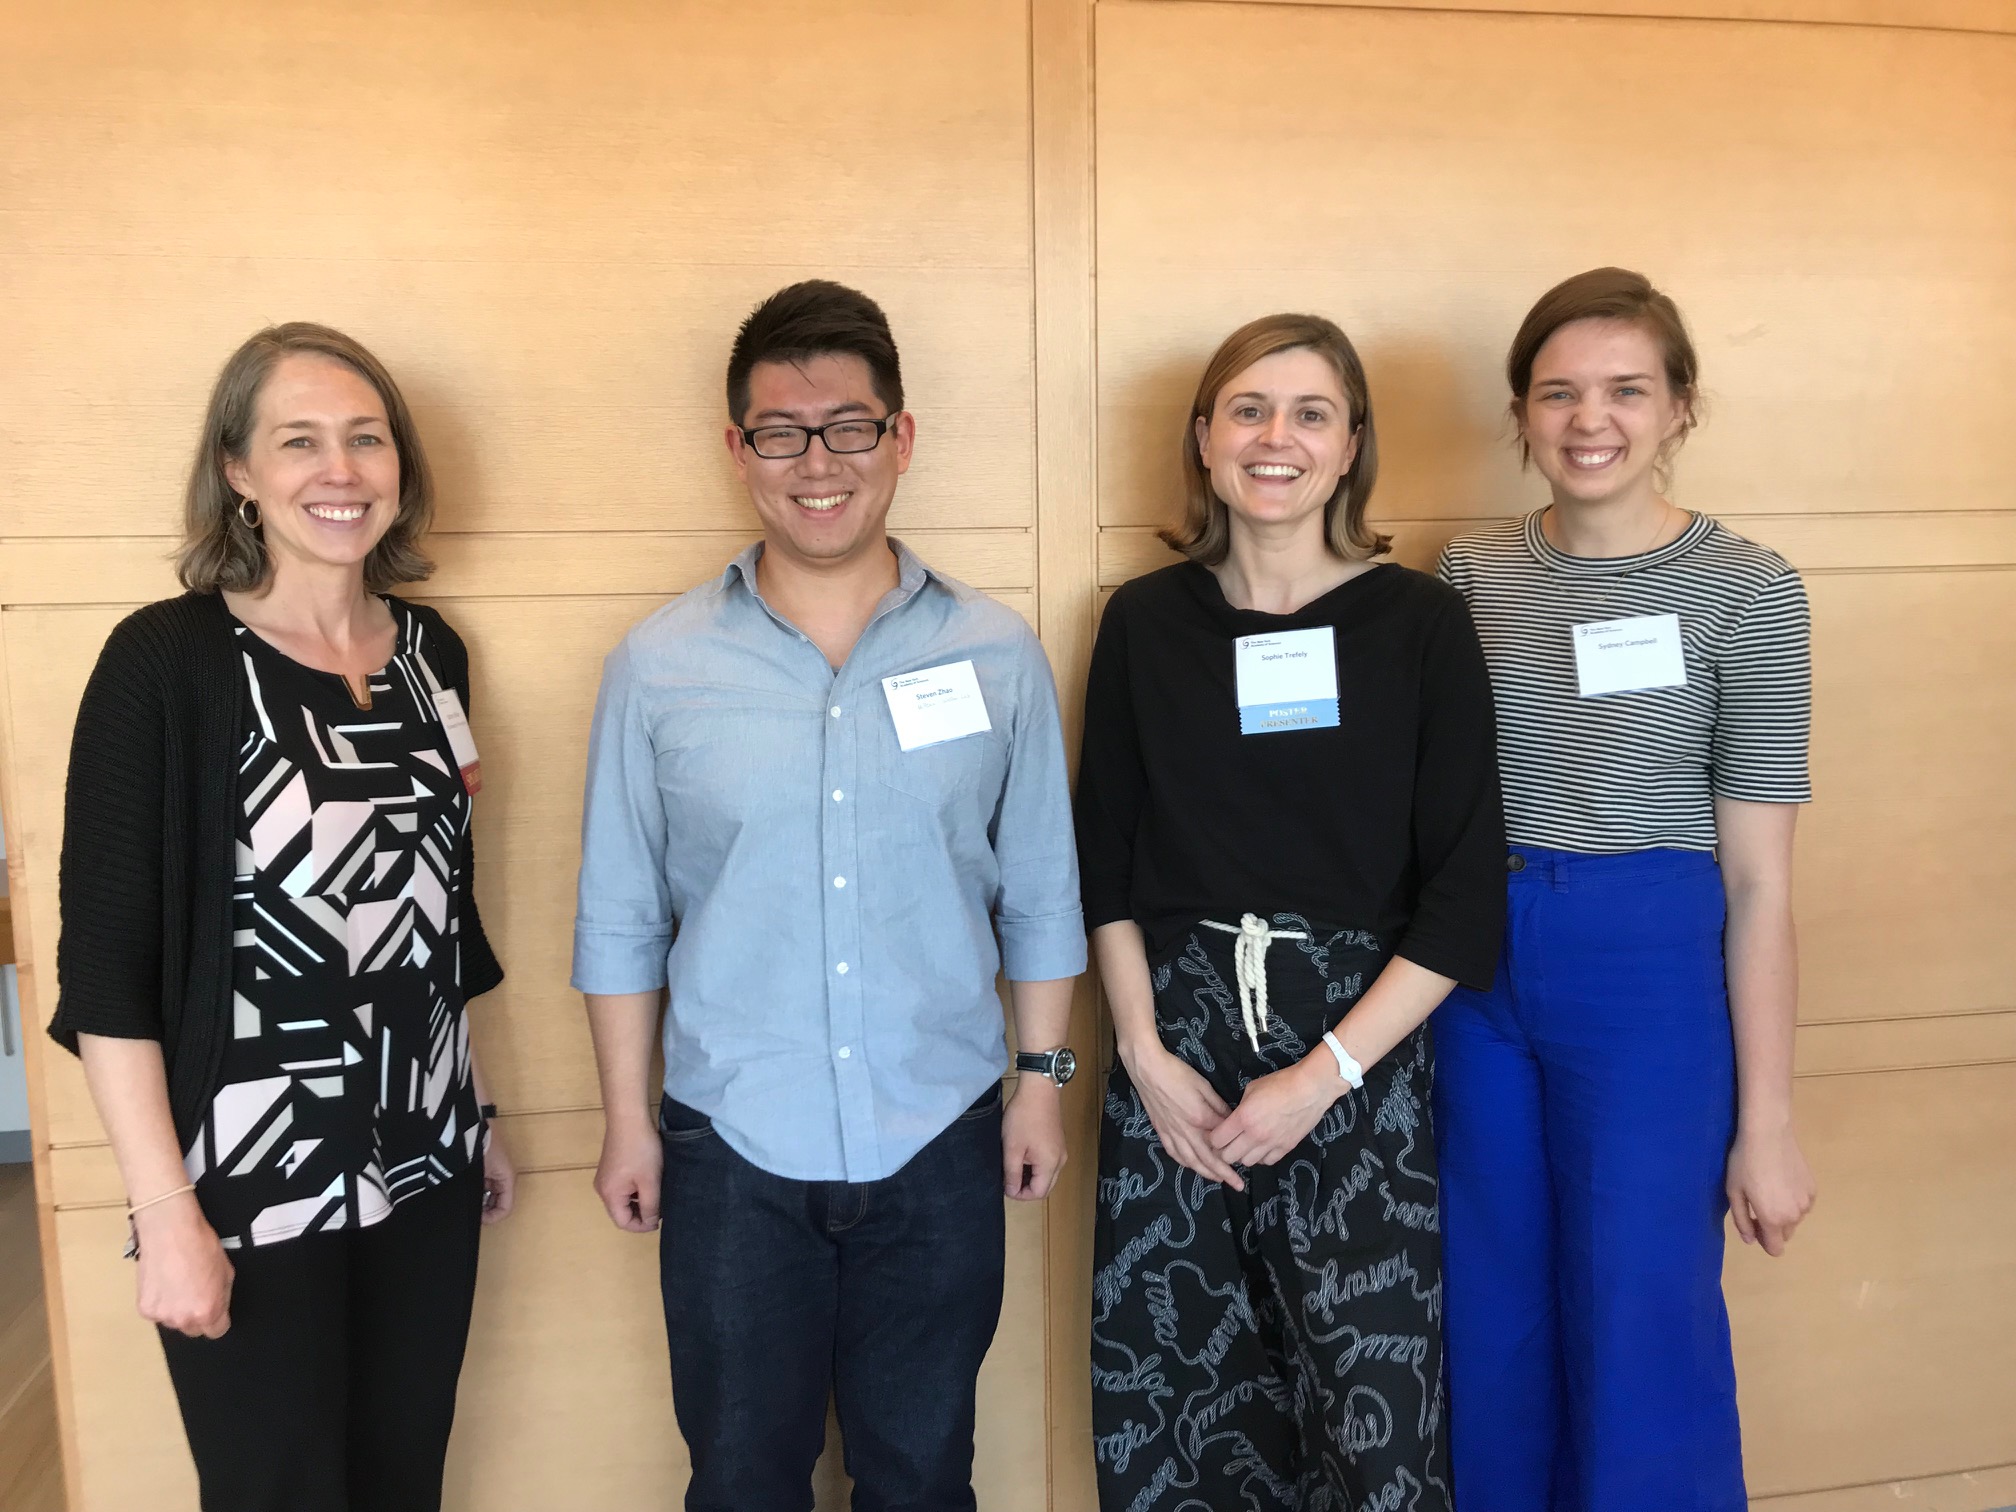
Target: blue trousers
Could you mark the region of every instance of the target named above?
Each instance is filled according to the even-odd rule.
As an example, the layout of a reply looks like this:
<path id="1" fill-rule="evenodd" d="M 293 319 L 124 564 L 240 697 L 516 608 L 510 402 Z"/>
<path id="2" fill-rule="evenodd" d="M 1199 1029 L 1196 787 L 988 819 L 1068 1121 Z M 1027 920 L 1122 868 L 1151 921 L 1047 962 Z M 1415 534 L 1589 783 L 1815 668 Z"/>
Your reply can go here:
<path id="1" fill-rule="evenodd" d="M 686 1512 L 812 1512 L 814 1466 L 823 1448 L 829 1395 L 838 1409 L 854 1512 L 972 1512 L 976 1379 L 999 1320 L 1004 1286 L 1005 1220 L 1001 1164 L 1002 1099 L 996 1085 L 890 1178 L 862 1183 L 796 1181 L 764 1172 L 731 1149 L 702 1113 L 665 1097 L 659 1115 L 664 1148 L 660 1258 L 675 1411 L 692 1462 Z"/>
<path id="2" fill-rule="evenodd" d="M 1454 1487 L 1458 1512 L 1744 1512 L 1746 1501 L 1727 1314 L 1721 1291 L 1725 1166 L 1734 1126 L 1734 1057 L 1722 948 L 1725 893 L 1712 855 L 1665 849 L 1601 857 L 1518 846 L 1509 857 L 1509 922 L 1493 991 L 1457 990 L 1433 1016 L 1438 1062 L 1434 1115 L 1441 1173 Z"/>

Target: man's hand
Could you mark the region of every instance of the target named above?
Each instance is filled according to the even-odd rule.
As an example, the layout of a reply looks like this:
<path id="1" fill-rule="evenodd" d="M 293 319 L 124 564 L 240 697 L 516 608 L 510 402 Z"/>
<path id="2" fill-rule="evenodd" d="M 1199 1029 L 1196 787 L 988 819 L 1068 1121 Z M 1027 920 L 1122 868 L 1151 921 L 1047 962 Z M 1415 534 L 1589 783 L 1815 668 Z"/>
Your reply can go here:
<path id="1" fill-rule="evenodd" d="M 1004 1112 L 1002 1126 L 1004 1190 L 1009 1199 L 1038 1201 L 1048 1196 L 1068 1157 L 1060 1107 L 1061 1089 L 1048 1077 L 1026 1071 L 1018 1074 L 1016 1087 Z"/>
<path id="2" fill-rule="evenodd" d="M 607 1122 L 594 1187 L 613 1223 L 623 1230 L 638 1233 L 653 1232 L 659 1225 L 664 1146 L 648 1118 L 639 1118 Z"/>

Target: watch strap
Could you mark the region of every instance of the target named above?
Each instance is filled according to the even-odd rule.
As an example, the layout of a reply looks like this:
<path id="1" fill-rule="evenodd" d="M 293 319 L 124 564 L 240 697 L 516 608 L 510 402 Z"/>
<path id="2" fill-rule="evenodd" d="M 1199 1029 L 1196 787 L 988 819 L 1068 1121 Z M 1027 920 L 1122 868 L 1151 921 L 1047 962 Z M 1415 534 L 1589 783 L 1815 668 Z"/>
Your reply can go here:
<path id="1" fill-rule="evenodd" d="M 1347 1052 L 1333 1031 L 1325 1031 L 1323 1041 L 1337 1061 L 1340 1076 L 1354 1091 L 1362 1088 L 1364 1080 L 1364 1069 L 1357 1060 Z"/>

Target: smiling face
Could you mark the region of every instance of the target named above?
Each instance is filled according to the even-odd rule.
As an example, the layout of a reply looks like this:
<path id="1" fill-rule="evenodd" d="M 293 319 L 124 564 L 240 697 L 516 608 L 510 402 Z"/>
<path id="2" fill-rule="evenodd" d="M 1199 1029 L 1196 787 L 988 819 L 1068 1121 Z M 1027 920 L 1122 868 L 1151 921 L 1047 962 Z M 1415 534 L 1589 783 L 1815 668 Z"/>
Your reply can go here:
<path id="1" fill-rule="evenodd" d="M 725 436 L 738 473 L 764 526 L 766 551 L 785 554 L 806 567 L 828 568 L 886 548 L 885 523 L 898 479 L 908 468 L 914 441 L 914 420 L 904 411 L 871 451 L 834 454 L 816 437 L 801 456 L 774 460 L 757 456 L 733 425 Z M 885 418 L 889 410 L 877 396 L 868 364 L 856 355 L 818 355 L 802 363 L 760 362 L 750 372 L 748 409 L 739 422 L 750 428 L 783 425 L 815 427 L 850 418 Z"/>
<path id="2" fill-rule="evenodd" d="M 243 457 L 225 459 L 225 477 L 241 497 L 256 500 L 264 543 L 275 572 L 294 566 L 360 567 L 397 518 L 402 474 L 383 400 L 370 382 L 345 363 L 316 355 L 292 354 L 277 362 L 260 391 Z"/>
<path id="3" fill-rule="evenodd" d="M 1210 416 L 1195 419 L 1198 448 L 1212 487 L 1234 518 L 1250 527 L 1293 528 L 1313 519 L 1321 532 L 1324 510 L 1356 457 L 1359 435 L 1336 372 L 1325 356 L 1307 348 L 1291 348 L 1262 358 L 1229 379 L 1218 393 Z"/>
<path id="4" fill-rule="evenodd" d="M 1550 336 L 1535 357 L 1532 381 L 1520 412 L 1521 429 L 1534 464 L 1551 485 L 1557 502 L 1647 504 L 1657 497 L 1656 467 L 1666 446 L 1684 432 L 1688 415 L 1687 398 L 1674 392 L 1658 342 L 1650 332 L 1635 322 L 1591 319 L 1567 323 Z"/>

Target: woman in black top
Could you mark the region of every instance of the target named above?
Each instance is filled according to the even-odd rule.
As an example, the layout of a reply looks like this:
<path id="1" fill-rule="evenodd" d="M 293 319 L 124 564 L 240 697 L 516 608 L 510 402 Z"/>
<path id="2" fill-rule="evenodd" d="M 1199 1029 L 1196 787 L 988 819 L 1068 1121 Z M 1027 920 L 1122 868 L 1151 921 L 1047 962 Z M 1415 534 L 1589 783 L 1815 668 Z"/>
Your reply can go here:
<path id="1" fill-rule="evenodd" d="M 1077 812 L 1085 907 L 1119 1045 L 1102 1127 L 1093 1338 L 1095 1448 L 1103 1506 L 1133 1512 L 1201 1506 L 1290 1509 L 1451 1506 L 1443 1418 L 1439 1246 L 1426 1017 L 1456 983 L 1489 983 L 1502 927 L 1504 864 L 1487 671 L 1461 599 L 1429 576 L 1372 560 L 1388 546 L 1363 521 L 1377 466 L 1370 399 L 1355 351 L 1336 325 L 1314 316 L 1269 316 L 1232 334 L 1204 370 L 1186 442 L 1189 514 L 1166 538 L 1191 559 L 1122 586 L 1105 612 L 1091 666 Z"/>
<path id="2" fill-rule="evenodd" d="M 61 873 L 60 1001 L 50 1032 L 79 1055 L 128 1190 L 141 1314 L 159 1325 L 207 1509 L 435 1509 L 474 1291 L 478 1228 L 510 1211 L 513 1169 L 489 1131 L 464 1002 L 502 980 L 473 903 L 469 819 L 481 772 L 467 730 L 468 672 L 461 641 L 435 611 L 381 593 L 432 570 L 417 546 L 432 509 L 428 472 L 405 402 L 378 360 L 340 332 L 297 323 L 260 332 L 233 354 L 214 388 L 189 486 L 180 573 L 189 594 L 141 609 L 114 629 L 83 698 L 72 749 Z"/>

